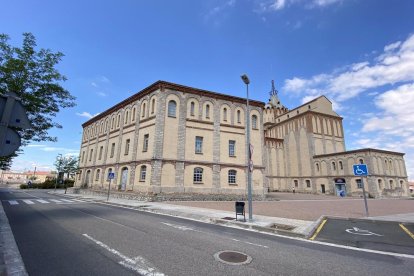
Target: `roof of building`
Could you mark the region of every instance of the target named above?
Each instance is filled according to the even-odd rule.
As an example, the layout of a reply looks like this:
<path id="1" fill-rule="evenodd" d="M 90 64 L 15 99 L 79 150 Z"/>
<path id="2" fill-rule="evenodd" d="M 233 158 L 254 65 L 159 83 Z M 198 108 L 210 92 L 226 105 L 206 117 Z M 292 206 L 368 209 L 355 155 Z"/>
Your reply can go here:
<path id="1" fill-rule="evenodd" d="M 101 119 L 115 111 L 143 97 L 148 94 L 158 90 L 170 89 L 187 93 L 196 94 L 202 96 L 209 96 L 215 98 L 237 102 L 244 104 L 246 101 L 246 99 L 216 92 L 186 86 L 178 84 L 165 81 L 159 80 L 117 104 L 82 124 L 82 127 L 85 127 L 100 119 Z M 263 107 L 265 104 L 264 102 L 253 100 L 249 100 L 249 104 L 253 106 Z"/>
<path id="2" fill-rule="evenodd" d="M 377 149 L 371 148 L 363 148 L 365 149 L 360 149 L 348 151 L 332 153 L 329 154 L 315 155 L 314 158 L 329 157 L 331 156 L 344 155 L 357 153 L 370 152 L 375 152 L 389 154 L 405 156 L 405 153 L 397 152 L 390 151 Z"/>

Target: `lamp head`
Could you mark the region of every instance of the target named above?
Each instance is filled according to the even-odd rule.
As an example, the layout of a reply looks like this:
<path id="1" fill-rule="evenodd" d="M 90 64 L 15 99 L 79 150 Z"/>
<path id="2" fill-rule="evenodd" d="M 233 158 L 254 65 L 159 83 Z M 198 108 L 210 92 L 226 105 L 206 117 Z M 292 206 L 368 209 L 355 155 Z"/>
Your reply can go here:
<path id="1" fill-rule="evenodd" d="M 246 85 L 250 83 L 250 81 L 247 75 L 245 74 L 244 73 L 241 77 L 243 81 Z"/>

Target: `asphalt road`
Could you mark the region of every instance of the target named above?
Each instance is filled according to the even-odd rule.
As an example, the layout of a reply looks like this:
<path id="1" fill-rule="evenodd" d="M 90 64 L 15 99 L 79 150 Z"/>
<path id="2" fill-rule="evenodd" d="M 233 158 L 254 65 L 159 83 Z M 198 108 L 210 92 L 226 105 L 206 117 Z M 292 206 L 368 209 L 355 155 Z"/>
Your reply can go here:
<path id="1" fill-rule="evenodd" d="M 304 241 L 274 236 L 154 214 L 93 203 L 71 202 L 62 202 L 59 197 L 41 191 L 3 190 L 0 193 L 1 200 L 29 275 L 158 275 L 245 275 L 407 275 L 411 275 L 414 270 L 414 259 L 402 257 L 384 255 L 328 246 Z M 214 257 L 215 253 L 230 250 L 244 253 L 253 258 L 249 264 L 241 265 L 231 265 L 217 261 Z"/>

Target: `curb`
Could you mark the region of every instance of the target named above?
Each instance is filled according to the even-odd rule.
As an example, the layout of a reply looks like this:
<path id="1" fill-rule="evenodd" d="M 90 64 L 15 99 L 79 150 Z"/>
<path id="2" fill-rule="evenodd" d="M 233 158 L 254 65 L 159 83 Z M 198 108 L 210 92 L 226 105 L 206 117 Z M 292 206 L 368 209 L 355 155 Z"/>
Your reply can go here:
<path id="1" fill-rule="evenodd" d="M 13 234 L 6 214 L 5 214 L 2 203 L 0 203 L 0 260 L 3 264 L 0 264 L 0 275 L 28 275 L 22 259 Z"/>

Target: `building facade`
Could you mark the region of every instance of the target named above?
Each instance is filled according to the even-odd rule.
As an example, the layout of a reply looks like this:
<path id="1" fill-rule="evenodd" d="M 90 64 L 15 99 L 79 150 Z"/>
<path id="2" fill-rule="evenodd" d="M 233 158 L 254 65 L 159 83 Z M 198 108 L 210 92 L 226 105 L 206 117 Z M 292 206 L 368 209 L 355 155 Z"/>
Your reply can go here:
<path id="1" fill-rule="evenodd" d="M 246 138 L 247 112 L 245 99 L 166 82 L 159 81 L 84 123 L 80 157 L 80 171 L 76 179 L 76 185 L 96 189 L 108 189 L 108 174 L 114 172 L 115 178 L 111 182 L 114 188 L 118 190 L 162 193 L 246 194 L 247 188 L 247 149 Z M 273 84 L 269 102 L 250 101 L 251 142 L 253 149 L 252 189 L 254 194 L 263 194 L 269 191 L 290 191 L 294 188 L 299 192 L 336 194 L 344 190 L 349 196 L 362 194 L 360 179 L 352 176 L 352 164 L 363 162 L 370 166 L 370 175 L 367 180 L 366 190 L 374 197 L 408 195 L 408 183 L 403 154 L 373 149 L 346 151 L 341 117 L 333 111 L 331 102 L 323 96 L 290 111 L 281 104 Z"/>

